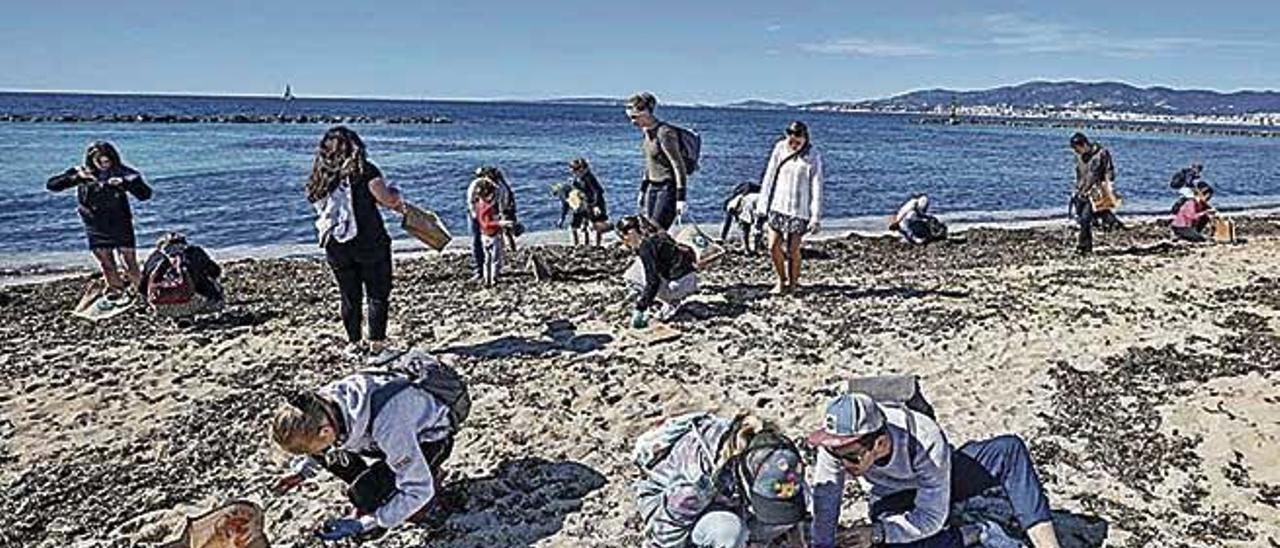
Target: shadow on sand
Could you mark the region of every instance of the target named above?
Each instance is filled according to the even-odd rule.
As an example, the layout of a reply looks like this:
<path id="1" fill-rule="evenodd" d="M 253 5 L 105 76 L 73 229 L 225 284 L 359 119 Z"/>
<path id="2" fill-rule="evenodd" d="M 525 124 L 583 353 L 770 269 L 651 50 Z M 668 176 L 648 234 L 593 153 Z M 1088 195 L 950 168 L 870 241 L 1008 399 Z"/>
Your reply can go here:
<path id="1" fill-rule="evenodd" d="M 606 478 L 593 468 L 574 461 L 553 462 L 537 456 L 501 462 L 491 475 L 463 479 L 449 484 L 443 489 L 442 496 L 450 513 L 441 531 L 432 538 L 432 545 L 501 546 L 531 546 L 556 534 L 562 527 L 567 516 L 582 510 L 582 499 L 607 484 Z"/>
<path id="2" fill-rule="evenodd" d="M 443 349 L 438 352 L 488 359 L 514 357 L 543 357 L 563 352 L 586 353 L 600 350 L 613 341 L 613 336 L 606 334 L 577 334 L 575 324 L 568 320 L 555 320 L 548 323 L 541 337 L 535 338 L 516 336 L 506 336 L 473 345 L 454 346 Z"/>

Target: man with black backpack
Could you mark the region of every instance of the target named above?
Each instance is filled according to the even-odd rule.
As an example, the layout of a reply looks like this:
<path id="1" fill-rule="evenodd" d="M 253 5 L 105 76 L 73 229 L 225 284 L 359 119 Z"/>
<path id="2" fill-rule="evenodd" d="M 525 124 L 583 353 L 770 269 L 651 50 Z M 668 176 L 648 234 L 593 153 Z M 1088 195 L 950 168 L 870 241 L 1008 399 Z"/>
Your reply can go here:
<path id="1" fill-rule="evenodd" d="M 819 448 L 813 479 L 813 547 L 889 545 L 919 547 L 956 547 L 982 545 L 989 548 L 1023 546 L 992 521 L 957 527 L 947 527 L 951 504 L 980 494 L 993 487 L 1002 487 L 1012 504 L 1014 514 L 1035 548 L 1055 548 L 1059 546 L 1045 495 L 1024 442 L 1014 435 L 1004 435 L 954 448 L 932 416 L 932 410 L 920 396 L 900 403 L 880 403 L 865 393 L 850 391 L 831 400 L 826 409 L 824 426 L 810 434 L 808 441 Z M 870 484 L 870 525 L 847 530 L 837 544 L 837 527 L 846 477 L 860 477 Z"/>
<path id="2" fill-rule="evenodd" d="M 644 136 L 642 146 L 645 159 L 645 174 L 638 197 L 639 212 L 665 230 L 669 229 L 677 217 L 684 214 L 687 208 L 687 184 L 689 176 L 698 170 L 701 143 L 700 137 L 692 131 L 660 121 L 654 114 L 657 103 L 656 97 L 647 91 L 630 96 L 626 104 L 626 113 L 632 124 L 641 130 Z"/>
<path id="3" fill-rule="evenodd" d="M 347 495 L 354 507 L 354 516 L 327 521 L 317 534 L 322 540 L 333 541 L 349 538 L 371 538 L 406 522 L 423 523 L 439 505 L 436 501 L 445 475 L 441 467 L 452 451 L 453 439 L 470 411 L 470 399 L 465 382 L 453 369 L 421 351 L 411 351 L 386 370 L 364 370 L 316 390 L 294 394 L 276 412 L 271 427 L 272 438 L 284 451 L 299 456 L 292 464 L 293 471 L 278 480 L 274 489 L 277 494 L 287 493 L 322 468 L 349 484 Z"/>

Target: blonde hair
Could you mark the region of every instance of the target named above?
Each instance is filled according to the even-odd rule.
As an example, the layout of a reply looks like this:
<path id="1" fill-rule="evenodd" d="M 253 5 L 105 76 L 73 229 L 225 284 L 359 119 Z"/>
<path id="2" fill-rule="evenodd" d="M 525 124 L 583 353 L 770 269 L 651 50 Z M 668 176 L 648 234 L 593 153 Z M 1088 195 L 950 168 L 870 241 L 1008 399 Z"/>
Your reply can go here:
<path id="1" fill-rule="evenodd" d="M 329 425 L 329 417 L 322 399 L 314 393 L 304 392 L 289 397 L 287 402 L 278 407 L 274 415 L 271 426 L 271 435 L 274 442 L 288 453 L 301 454 L 307 452 L 307 442 L 319 434 L 324 427 Z"/>
<path id="2" fill-rule="evenodd" d="M 735 417 L 733 427 L 726 434 L 726 439 L 722 444 L 717 464 L 723 464 L 746 451 L 753 439 L 758 435 L 765 432 L 779 432 L 778 427 L 772 422 L 748 413 L 743 413 Z"/>

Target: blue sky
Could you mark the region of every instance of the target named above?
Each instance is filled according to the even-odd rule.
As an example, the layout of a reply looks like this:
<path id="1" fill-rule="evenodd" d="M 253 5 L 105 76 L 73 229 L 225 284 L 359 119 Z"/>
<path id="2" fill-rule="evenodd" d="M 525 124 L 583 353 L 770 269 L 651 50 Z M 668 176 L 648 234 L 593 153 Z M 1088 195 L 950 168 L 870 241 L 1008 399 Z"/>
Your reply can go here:
<path id="1" fill-rule="evenodd" d="M 871 98 L 927 87 L 980 88 L 1038 79 L 1120 80 L 1137 84 L 1226 90 L 1280 88 L 1280 2 L 1273 0 L 1201 3 L 1158 1 L 969 1 L 825 2 L 740 0 L 735 2 L 570 0 L 438 1 L 149 0 L 145 1 L 15 0 L 6 3 L 0 23 L 0 89 L 275 94 L 288 82 L 299 95 L 435 98 L 538 98 L 572 96 L 622 96 L 639 89 L 651 89 L 665 101 L 692 103 L 757 98 L 791 101 Z"/>

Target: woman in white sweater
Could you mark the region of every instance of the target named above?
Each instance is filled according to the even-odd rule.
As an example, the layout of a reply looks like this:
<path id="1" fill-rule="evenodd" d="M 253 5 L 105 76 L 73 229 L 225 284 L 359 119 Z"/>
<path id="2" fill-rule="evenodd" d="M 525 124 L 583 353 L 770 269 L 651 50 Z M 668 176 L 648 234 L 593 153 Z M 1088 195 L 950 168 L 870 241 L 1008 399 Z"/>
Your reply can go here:
<path id="1" fill-rule="evenodd" d="M 821 154 L 811 143 L 807 126 L 803 122 L 795 121 L 786 128 L 786 137 L 775 145 L 762 180 L 760 197 L 756 204 L 758 216 L 766 219 L 769 227 L 771 257 L 778 280 L 772 291 L 776 295 L 799 288 L 801 239 L 805 233 L 818 233 L 824 180 Z"/>

